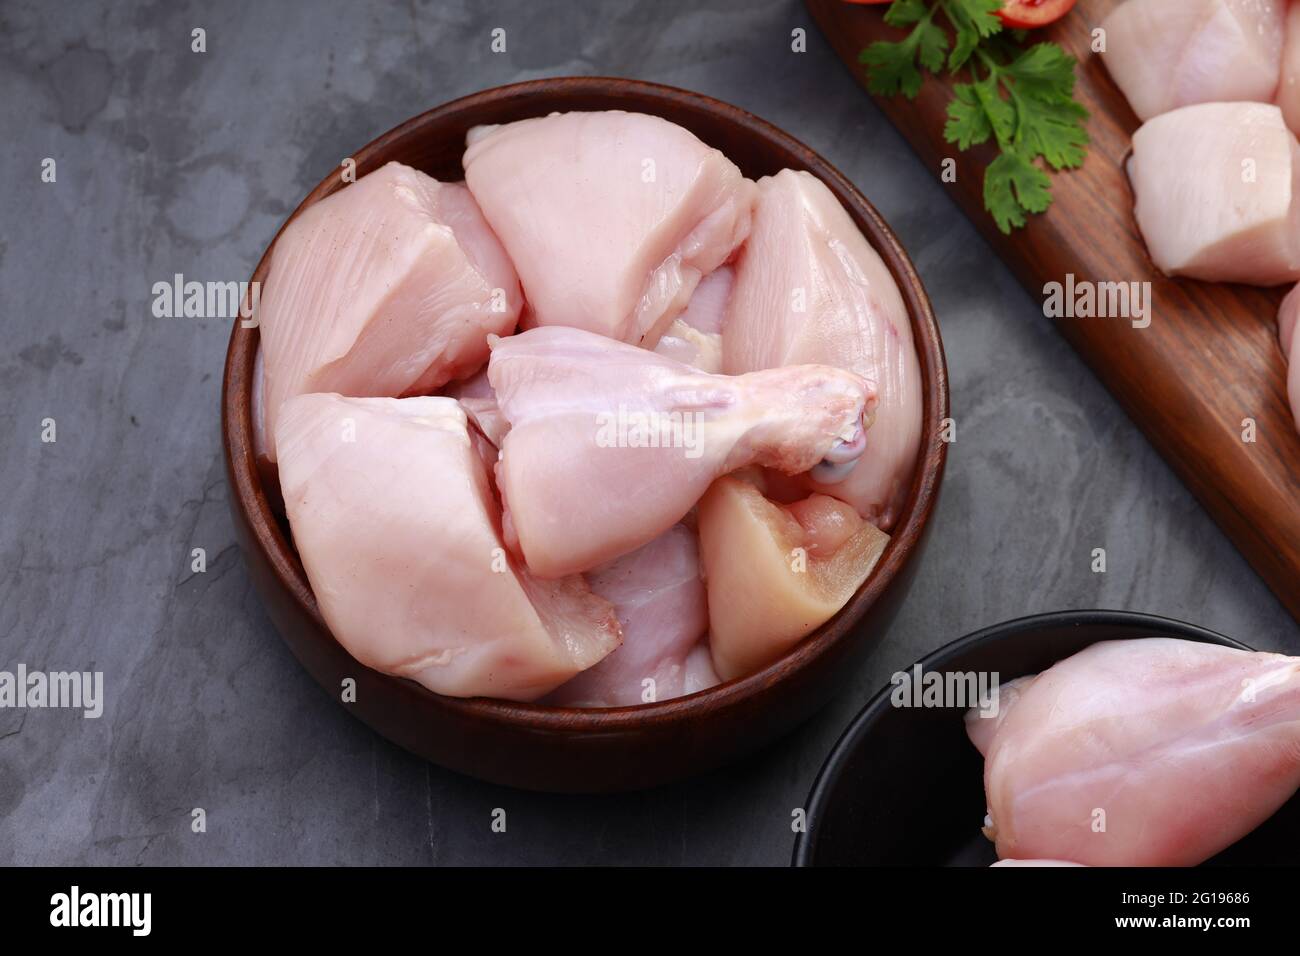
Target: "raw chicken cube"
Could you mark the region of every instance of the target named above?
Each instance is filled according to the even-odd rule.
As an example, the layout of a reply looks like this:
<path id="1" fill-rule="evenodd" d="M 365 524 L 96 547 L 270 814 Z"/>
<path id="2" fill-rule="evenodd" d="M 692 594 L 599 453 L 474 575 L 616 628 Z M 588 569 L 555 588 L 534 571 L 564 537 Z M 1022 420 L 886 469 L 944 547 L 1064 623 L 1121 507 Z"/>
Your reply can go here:
<path id="1" fill-rule="evenodd" d="M 516 542 L 531 571 L 547 578 L 588 571 L 652 541 L 684 517 L 716 477 L 754 463 L 788 473 L 801 473 L 824 461 L 832 468 L 850 467 L 863 453 L 864 416 L 870 416 L 875 400 L 869 384 L 853 373 L 824 366 L 795 366 L 732 377 L 702 373 L 650 351 L 577 329 L 547 326 L 493 341 L 488 376 L 509 427 L 496 473 L 506 512 L 508 542 Z"/>
<path id="2" fill-rule="evenodd" d="M 495 394 L 488 379 L 486 365 L 481 371 L 467 379 L 452 383 L 441 390 L 440 394 L 457 400 L 471 421 L 493 446 L 499 449 L 509 428 L 509 424 L 500 413 Z"/>
<path id="3" fill-rule="evenodd" d="M 990 820 L 987 830 L 1002 858 L 1069 860 L 1092 866 L 1186 866 L 1200 863 L 1256 828 L 1295 793 L 1300 783 L 1300 659 L 1164 638 L 1098 643 L 1019 684 L 1019 693 L 999 701 L 997 725 L 991 734 L 979 726 L 989 721 L 976 709 L 966 714 L 971 736 L 985 757 L 984 781 Z"/>
<path id="4" fill-rule="evenodd" d="M 802 639 L 837 613 L 867 578 L 888 543 L 888 536 L 863 520 L 851 506 L 827 496 L 815 495 L 786 507 L 767 500 L 753 484 L 730 476 L 718 479 L 699 504 L 701 555 L 708 592 L 711 654 L 718 675 L 725 680 L 746 676 L 779 659 Z"/>
<path id="5" fill-rule="evenodd" d="M 507 554 L 499 528 L 499 512 L 461 407 L 450 398 L 348 398 L 334 394 L 308 394 L 288 400 L 276 430 L 280 473 L 293 536 L 322 614 L 333 635 L 362 665 L 412 679 L 437 693 L 456 697 L 489 696 L 522 701 L 537 699 L 603 658 L 620 644 L 621 632 L 611 603 L 591 593 L 581 576 L 540 582 Z"/>
<path id="6" fill-rule="evenodd" d="M 1300 134 L 1300 3 L 1291 2 L 1287 11 L 1281 71 L 1275 102 L 1282 110 L 1286 123 L 1292 131 Z"/>
<path id="7" fill-rule="evenodd" d="M 614 604 L 624 636 L 623 644 L 600 662 L 558 689 L 544 701 L 557 706 L 618 707 L 670 699 L 699 691 L 718 682 L 706 649 L 694 656 L 709 625 L 705 588 L 701 575 L 696 532 L 679 523 L 648 544 L 585 575 L 593 592 Z"/>
<path id="8" fill-rule="evenodd" d="M 994 867 L 1081 867 L 1085 865 L 1068 861 L 1039 859 L 1029 860 L 1021 860 L 1009 859 L 999 861 L 990 865 Z"/>
<path id="9" fill-rule="evenodd" d="M 1279 339 L 1283 352 L 1289 363 L 1287 385 L 1288 395 L 1297 430 L 1300 433 L 1300 320 L 1300 286 L 1296 286 L 1284 299 L 1279 310 Z"/>
<path id="10" fill-rule="evenodd" d="M 267 433 L 264 413 L 265 395 L 264 351 L 260 346 L 256 349 L 252 373 L 252 379 L 250 399 L 250 415 L 252 427 L 252 439 L 254 455 L 259 467 L 263 467 L 263 463 L 273 461 L 271 436 Z"/>
<path id="11" fill-rule="evenodd" d="M 1295 344 L 1296 331 L 1300 324 L 1297 320 L 1300 316 L 1300 284 L 1289 292 L 1280 305 L 1278 318 L 1279 332 L 1279 341 L 1285 357 L 1290 361 Z"/>
<path id="12" fill-rule="evenodd" d="M 1133 150 L 1128 169 L 1136 197 L 1135 215 L 1153 261 L 1164 273 L 1206 280 L 1270 286 L 1300 280 L 1300 148 L 1276 106 L 1256 103 L 1215 103 L 1186 107 L 1160 116 L 1143 125 L 1133 136 Z"/>
<path id="13" fill-rule="evenodd" d="M 703 334 L 721 335 L 725 323 L 727 309 L 735 284 L 735 268 L 730 265 L 723 265 L 702 279 L 686 307 L 677 320 Z"/>
<path id="14" fill-rule="evenodd" d="M 807 489 L 832 495 L 852 504 L 867 520 L 888 531 L 900 515 L 919 451 L 922 423 L 921 375 L 909 317 L 893 276 L 827 187 L 809 173 L 788 170 L 761 180 L 751 235 L 738 261 L 723 339 L 723 371 L 731 374 L 795 364 L 823 364 L 851 370 L 875 384 L 879 400 L 874 422 L 866 436 L 867 452 L 848 479 L 836 485 L 809 483 Z"/>
<path id="15" fill-rule="evenodd" d="M 734 283 L 735 274 L 732 266 L 724 265 L 702 279 L 691 298 L 685 311 L 670 324 L 655 348 L 656 352 L 705 372 L 719 374 L 722 370 L 722 330 L 727 306 Z"/>
<path id="16" fill-rule="evenodd" d="M 722 354 L 721 335 L 717 333 L 704 333 L 679 319 L 670 325 L 655 347 L 656 353 L 704 372 L 715 374 L 722 372 Z"/>
<path id="17" fill-rule="evenodd" d="M 701 277 L 724 263 L 748 233 L 754 187 L 729 159 L 681 127 L 655 116 L 612 111 L 556 114 L 473 131 L 464 158 L 467 184 L 516 266 L 530 307 L 525 325 L 569 325 L 650 348 L 687 303 Z"/>
<path id="18" fill-rule="evenodd" d="M 444 184 L 399 163 L 390 163 L 308 208 L 288 225 L 276 241 L 258 315 L 265 362 L 265 434 L 274 436 L 280 408 L 289 397 L 310 392 L 334 392 L 356 396 L 399 396 L 430 392 L 450 380 L 472 374 L 487 360 L 487 334 L 508 334 L 516 325 L 522 301 L 514 269 L 463 184 Z"/>
<path id="19" fill-rule="evenodd" d="M 1271 102 L 1278 85 L 1282 49 L 1285 0 L 1128 0 L 1113 11 L 1102 23 L 1107 45 L 1102 59 L 1139 119 L 1148 120 L 1167 111 L 1198 103 L 1241 101 Z"/>

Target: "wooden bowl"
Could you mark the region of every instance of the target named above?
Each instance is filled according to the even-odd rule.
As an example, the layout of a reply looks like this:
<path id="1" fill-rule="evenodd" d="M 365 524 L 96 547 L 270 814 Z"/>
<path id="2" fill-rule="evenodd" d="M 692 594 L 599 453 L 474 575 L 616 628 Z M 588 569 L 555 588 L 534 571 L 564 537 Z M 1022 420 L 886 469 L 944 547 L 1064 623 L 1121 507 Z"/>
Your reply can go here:
<path id="1" fill-rule="evenodd" d="M 862 709 L 832 750 L 807 800 L 807 831 L 795 837 L 794 866 L 988 866 L 997 861 L 995 849 L 979 830 L 986 811 L 983 777 L 984 759 L 967 738 L 963 708 L 893 707 L 890 684 Z M 998 673 L 1001 684 L 1043 670 L 1099 641 L 1168 637 L 1252 651 L 1239 642 L 1197 626 L 1152 615 L 1115 611 L 1070 611 L 1033 616 L 990 627 L 953 642 L 917 662 L 924 673 Z M 1300 797 L 1298 793 L 1265 823 L 1202 865 L 1294 865 L 1300 857 Z"/>
<path id="2" fill-rule="evenodd" d="M 336 701 L 345 677 L 356 679 L 356 701 L 343 705 L 391 741 L 438 764 L 492 782 L 553 792 L 598 792 L 644 788 L 699 773 L 751 752 L 806 718 L 824 703 L 883 635 L 908 589 L 944 472 L 946 445 L 938 439 L 949 401 L 944 353 L 930 303 L 912 264 L 879 214 L 842 174 L 797 140 L 745 111 L 695 93 L 628 79 L 583 77 L 534 80 L 480 92 L 433 109 L 387 132 L 354 154 L 358 177 L 396 159 L 442 180 L 463 180 L 461 161 L 466 132 L 475 125 L 502 123 L 559 111 L 620 109 L 657 115 L 679 124 L 728 156 L 752 179 L 789 167 L 810 171 L 830 188 L 889 267 L 909 310 L 924 383 L 923 445 L 906 504 L 880 562 L 843 610 L 785 657 L 757 674 L 686 697 L 629 708 L 567 709 L 484 699 L 457 699 L 435 695 L 414 682 L 374 672 L 357 663 L 328 632 L 289 536 L 270 506 L 254 460 L 250 414 L 252 374 L 259 333 L 234 322 L 222 384 L 223 439 L 233 521 L 255 585 L 274 624 L 300 662 Z M 343 186 L 338 171 L 332 171 L 305 199 L 292 216 Z M 251 278 L 264 282 L 268 271 L 269 249 Z"/>

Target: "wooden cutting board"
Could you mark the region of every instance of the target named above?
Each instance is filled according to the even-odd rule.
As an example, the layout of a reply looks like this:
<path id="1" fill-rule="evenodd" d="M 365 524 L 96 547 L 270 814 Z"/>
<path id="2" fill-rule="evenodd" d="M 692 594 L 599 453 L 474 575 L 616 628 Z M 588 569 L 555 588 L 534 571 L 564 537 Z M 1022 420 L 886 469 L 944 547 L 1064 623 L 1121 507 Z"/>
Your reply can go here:
<path id="1" fill-rule="evenodd" d="M 1276 336 L 1276 309 L 1285 291 L 1167 279 L 1151 263 L 1132 214 L 1132 195 L 1123 167 L 1133 131 L 1140 125 L 1097 54 L 1091 53 L 1091 32 L 1121 0 L 1081 0 L 1072 15 L 1033 36 L 1058 42 L 1079 60 L 1077 96 L 1092 115 L 1087 124 L 1092 143 L 1086 164 L 1080 170 L 1053 175 L 1053 207 L 1010 236 L 1003 236 L 984 209 L 982 194 L 983 169 L 996 153 L 989 147 L 961 153 L 941 135 L 952 81 L 928 76 L 916 100 L 876 97 L 876 102 L 938 178 L 943 159 L 957 159 L 957 182 L 948 184 L 963 209 L 1037 300 L 1045 300 L 1044 286 L 1073 274 L 1077 282 L 1152 282 L 1151 325 L 1140 329 L 1119 318 L 1058 318 L 1054 322 L 1291 612 L 1300 621 L 1300 441 L 1286 395 L 1286 367 Z M 810 13 L 836 51 L 865 88 L 866 74 L 856 57 L 870 42 L 904 35 L 883 23 L 883 6 L 858 6 L 838 0 L 806 0 Z M 1244 419 L 1256 422 L 1256 442 L 1243 441 Z"/>

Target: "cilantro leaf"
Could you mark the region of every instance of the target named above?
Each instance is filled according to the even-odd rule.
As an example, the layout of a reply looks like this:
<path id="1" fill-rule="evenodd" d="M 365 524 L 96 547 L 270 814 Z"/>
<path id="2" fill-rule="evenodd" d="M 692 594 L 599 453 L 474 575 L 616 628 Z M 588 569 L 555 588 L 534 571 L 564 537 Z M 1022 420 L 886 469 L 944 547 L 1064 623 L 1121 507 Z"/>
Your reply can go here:
<path id="1" fill-rule="evenodd" d="M 1014 104 L 1001 96 L 1000 80 L 997 74 L 991 72 L 989 76 L 982 81 L 974 84 L 974 92 L 987 114 L 994 134 L 1000 147 L 1007 148 L 1013 141 L 1016 129 L 1017 113 Z"/>
<path id="2" fill-rule="evenodd" d="M 1016 142 L 1032 157 L 1042 156 L 1054 169 L 1076 168 L 1083 163 L 1089 138 L 1083 124 L 1089 114 L 1073 97 L 1076 61 L 1056 44 L 1040 43 L 1028 49 L 999 71 L 1011 94 L 1017 113 Z"/>
<path id="3" fill-rule="evenodd" d="M 1002 152 L 986 169 L 984 185 L 984 199 L 986 207 L 1003 233 L 1008 234 L 1015 228 L 1023 227 L 1026 222 L 1025 212 L 1036 213 L 1045 211 L 1051 204 L 1050 177 L 1021 152 L 1015 149 Z"/>
<path id="4" fill-rule="evenodd" d="M 963 29 L 959 27 L 956 32 L 953 48 L 948 60 L 948 69 L 953 72 L 962 68 L 968 61 L 979 45 L 979 34 L 972 29 Z"/>
<path id="5" fill-rule="evenodd" d="M 926 9 L 922 0 L 896 0 L 889 12 L 903 11 L 894 18 L 904 24 L 914 24 L 912 32 L 900 42 L 878 41 L 867 47 L 859 56 L 859 61 L 869 67 L 868 90 L 881 95 L 893 95 L 900 93 L 913 100 L 920 89 L 923 79 L 917 64 L 934 73 L 943 68 L 948 46 L 947 34 L 933 20 L 933 11 Z"/>
<path id="6" fill-rule="evenodd" d="M 1089 137 L 1081 122 L 1089 115 L 1082 106 L 1072 100 L 1061 103 L 1047 103 L 1035 98 L 1021 98 L 1018 104 L 1020 124 L 1020 144 L 1027 154 L 1044 158 L 1052 168 L 1057 170 L 1077 168 L 1083 164 Z"/>
<path id="7" fill-rule="evenodd" d="M 955 39 L 952 52 L 948 59 L 948 70 L 956 71 L 966 64 L 983 39 L 999 32 L 1002 25 L 995 12 L 1002 6 L 1002 0 L 941 0 L 943 9 L 954 29 Z"/>
<path id="8" fill-rule="evenodd" d="M 960 30 L 964 25 L 973 28 L 981 39 L 990 37 L 1002 31 L 1004 25 L 997 12 L 1004 6 L 1003 0 L 943 0 L 944 9 L 950 21 Z"/>
<path id="9" fill-rule="evenodd" d="M 944 130 L 946 140 L 964 150 L 987 141 L 992 135 L 1001 146 L 1009 143 L 1013 137 L 1015 124 L 1015 107 L 1000 96 L 997 76 L 991 75 L 985 79 L 970 83 L 954 85 L 954 97 L 948 108 L 948 120 Z"/>
<path id="10" fill-rule="evenodd" d="M 909 99 L 914 99 L 922 85 L 922 76 L 915 64 L 914 50 L 907 45 L 907 41 L 896 43 L 885 41 L 878 41 L 868 46 L 859 56 L 859 61 L 868 67 L 868 89 L 873 94 L 891 96 L 901 93 Z"/>
<path id="11" fill-rule="evenodd" d="M 913 34 L 918 46 L 918 58 L 922 66 L 934 74 L 943 69 L 949 45 L 947 34 L 930 19 L 918 24 Z"/>
<path id="12" fill-rule="evenodd" d="M 944 137 L 947 142 L 956 144 L 963 151 L 971 147 L 986 142 L 993 134 L 993 128 L 987 112 L 981 103 L 973 84 L 957 84 L 953 90 L 954 96 L 948 107 L 948 117 L 944 130 Z"/>
<path id="13" fill-rule="evenodd" d="M 1051 204 L 1051 178 L 1047 171 L 1076 168 L 1084 163 L 1089 137 L 1084 123 L 1090 114 L 1074 97 L 1077 61 L 1056 43 L 1042 42 L 1026 47 L 1028 32 L 1006 28 L 998 14 L 1004 0 L 894 0 L 885 15 L 886 24 L 909 31 L 899 42 L 873 42 L 858 58 L 868 69 L 868 89 L 878 95 L 902 94 L 914 100 L 922 85 L 925 71 L 933 73 L 967 71 L 970 81 L 954 84 L 943 131 L 945 140 L 963 150 L 995 140 L 1000 153 L 985 170 L 984 203 L 1004 234 L 1025 225 L 1027 214 L 1044 212 Z M 951 35 L 936 22 L 941 13 L 951 28 Z"/>
<path id="14" fill-rule="evenodd" d="M 1026 50 L 1002 69 L 1003 74 L 1016 83 L 1018 88 L 1044 99 L 1072 99 L 1074 89 L 1076 60 L 1055 43 L 1039 43 Z"/>
<path id="15" fill-rule="evenodd" d="M 913 25 L 928 15 L 929 11 L 924 0 L 895 0 L 886 12 L 884 18 L 888 25 L 900 28 Z"/>

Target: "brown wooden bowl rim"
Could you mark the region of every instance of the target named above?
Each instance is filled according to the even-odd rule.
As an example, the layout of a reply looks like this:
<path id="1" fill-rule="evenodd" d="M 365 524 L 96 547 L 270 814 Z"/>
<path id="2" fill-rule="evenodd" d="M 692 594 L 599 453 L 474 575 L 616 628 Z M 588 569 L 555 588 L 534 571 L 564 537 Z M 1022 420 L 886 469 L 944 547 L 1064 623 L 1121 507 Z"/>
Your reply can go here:
<path id="1" fill-rule="evenodd" d="M 454 698 L 435 694 L 404 678 L 378 674 L 383 679 L 408 685 L 445 707 L 475 718 L 548 732 L 602 733 L 704 717 L 717 708 L 746 699 L 807 666 L 850 633 L 913 556 L 934 507 L 946 462 L 947 444 L 939 439 L 941 423 L 949 416 L 949 399 L 946 362 L 939 329 L 925 289 L 909 257 L 877 210 L 846 177 L 813 150 L 770 123 L 738 107 L 699 93 L 641 80 L 595 76 L 535 79 L 487 89 L 448 102 L 395 126 L 352 155 L 360 176 L 383 148 L 450 114 L 469 113 L 488 103 L 580 93 L 644 100 L 627 108 L 647 112 L 671 102 L 716 115 L 758 137 L 773 140 L 804 161 L 804 168 L 849 197 L 867 228 L 863 232 L 889 268 L 907 307 L 923 379 L 923 442 L 907 499 L 884 553 L 866 581 L 839 612 L 780 659 L 756 673 L 690 695 L 659 702 L 613 708 L 568 708 L 487 698 Z M 259 338 L 258 329 L 244 329 L 238 316 L 234 322 L 224 370 L 222 393 L 222 438 L 234 499 L 279 583 L 325 635 L 330 635 L 298 557 L 282 533 L 262 487 L 253 452 L 251 418 L 251 374 Z M 270 254 L 281 232 L 303 209 L 342 186 L 339 174 L 333 171 L 312 190 L 276 232 L 252 275 L 257 281 L 268 271 Z"/>

